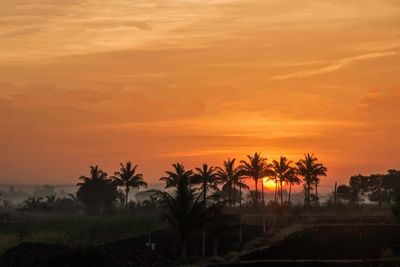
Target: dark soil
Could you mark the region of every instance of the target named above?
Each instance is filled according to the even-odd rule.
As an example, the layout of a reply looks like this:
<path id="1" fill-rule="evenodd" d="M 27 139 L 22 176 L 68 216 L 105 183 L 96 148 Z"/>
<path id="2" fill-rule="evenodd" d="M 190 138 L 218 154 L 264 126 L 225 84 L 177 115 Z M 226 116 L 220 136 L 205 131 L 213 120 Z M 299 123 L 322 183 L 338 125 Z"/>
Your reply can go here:
<path id="1" fill-rule="evenodd" d="M 400 225 L 387 225 L 383 224 L 371 225 L 363 225 L 351 224 L 349 225 L 333 225 L 317 226 L 303 232 L 295 234 L 287 238 L 282 242 L 270 248 L 250 253 L 241 257 L 241 260 L 289 259 L 379 259 L 383 257 L 394 257 L 400 255 Z"/>
<path id="2" fill-rule="evenodd" d="M 330 262 L 321 261 L 315 260 L 317 261 L 269 261 L 247 262 L 242 262 L 225 264 L 217 265 L 210 265 L 207 267 L 263 267 L 267 266 L 280 267 L 290 267 L 294 266 L 299 267 L 399 267 L 400 263 L 396 260 L 380 260 L 358 261 L 350 261 L 346 262 L 342 261 L 328 261 Z"/>
<path id="3" fill-rule="evenodd" d="M 131 247 L 121 251 L 113 250 L 106 250 L 101 248 L 89 247 L 82 249 L 72 249 L 64 246 L 54 245 L 48 245 L 37 243 L 23 243 L 9 250 L 0 258 L 0 267 L 50 267 L 55 266 L 60 267 L 83 266 L 87 267 L 92 266 L 100 267 L 117 266 L 136 266 L 140 267 L 149 266 L 170 266 L 170 263 L 164 259 L 157 253 L 145 247 Z"/>

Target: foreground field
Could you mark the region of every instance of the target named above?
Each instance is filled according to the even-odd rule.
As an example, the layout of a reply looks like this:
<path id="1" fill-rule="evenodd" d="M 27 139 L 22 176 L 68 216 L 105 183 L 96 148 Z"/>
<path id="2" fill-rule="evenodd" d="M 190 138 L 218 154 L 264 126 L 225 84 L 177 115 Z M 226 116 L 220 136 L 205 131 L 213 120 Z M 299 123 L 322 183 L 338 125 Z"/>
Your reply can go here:
<path id="1" fill-rule="evenodd" d="M 35 266 L 39 267 L 56 266 L 80 266 L 84 264 L 100 266 L 175 266 L 179 265 L 224 267 L 243 266 L 363 266 L 398 266 L 400 257 L 400 225 L 387 209 L 372 207 L 360 207 L 356 210 L 302 209 L 275 213 L 267 210 L 251 213 L 247 211 L 241 214 L 241 225 L 233 221 L 217 233 L 207 232 L 206 237 L 206 258 L 201 257 L 201 231 L 195 231 L 188 241 L 187 248 L 188 258 L 184 259 L 180 258 L 177 232 L 163 224 L 159 213 L 155 211 L 139 214 L 123 214 L 98 217 L 86 216 L 69 216 L 38 214 L 20 214 L 11 217 L 10 221 L 1 225 L 0 232 L 0 242 L 2 251 L 7 250 L 0 259 L 0 266 Z M 150 240 L 156 246 L 154 251 L 145 245 Z M 215 241 L 217 241 L 217 257 L 215 257 Z"/>
<path id="2" fill-rule="evenodd" d="M 123 214 L 103 216 L 66 215 L 28 214 L 24 214 L 17 214 L 10 217 L 10 221 L 1 223 L 0 226 L 0 255 L 6 250 L 23 242 L 36 242 L 40 243 L 65 245 L 73 248 L 78 247 L 82 247 L 93 246 L 150 232 L 166 226 L 160 221 L 160 216 L 158 213 L 132 214 Z"/>

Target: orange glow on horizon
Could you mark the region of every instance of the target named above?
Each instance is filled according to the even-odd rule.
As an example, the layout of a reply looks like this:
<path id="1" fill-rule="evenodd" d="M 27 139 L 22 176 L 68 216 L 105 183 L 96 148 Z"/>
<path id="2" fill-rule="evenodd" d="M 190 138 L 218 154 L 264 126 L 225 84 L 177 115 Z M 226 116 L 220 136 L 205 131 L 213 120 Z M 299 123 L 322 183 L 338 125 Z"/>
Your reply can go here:
<path id="1" fill-rule="evenodd" d="M 275 182 L 267 177 L 264 177 L 262 181 L 263 181 L 263 185 L 267 190 L 274 191 L 276 186 Z M 286 185 L 285 181 L 284 183 L 283 181 L 283 187 L 287 186 Z"/>

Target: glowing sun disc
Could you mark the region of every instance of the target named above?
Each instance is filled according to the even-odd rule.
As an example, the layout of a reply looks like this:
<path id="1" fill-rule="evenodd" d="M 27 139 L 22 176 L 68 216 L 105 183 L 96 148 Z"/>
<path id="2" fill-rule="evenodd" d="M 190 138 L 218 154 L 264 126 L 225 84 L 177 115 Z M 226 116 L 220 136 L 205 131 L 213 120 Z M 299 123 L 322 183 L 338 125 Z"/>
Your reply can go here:
<path id="1" fill-rule="evenodd" d="M 268 190 L 274 191 L 275 189 L 275 182 L 272 180 L 267 179 L 269 178 L 263 178 L 263 186 Z"/>

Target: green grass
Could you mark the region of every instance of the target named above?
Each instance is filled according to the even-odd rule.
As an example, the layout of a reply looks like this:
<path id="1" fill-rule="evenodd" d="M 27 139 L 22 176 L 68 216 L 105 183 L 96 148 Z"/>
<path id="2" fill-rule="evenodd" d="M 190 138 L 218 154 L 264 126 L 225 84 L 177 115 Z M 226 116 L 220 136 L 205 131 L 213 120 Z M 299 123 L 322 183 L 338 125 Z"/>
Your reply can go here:
<path id="1" fill-rule="evenodd" d="M 131 214 L 127 215 L 123 214 L 103 216 L 87 216 L 83 215 L 67 216 L 60 215 L 51 217 L 37 215 L 14 219 L 10 222 L 0 224 L 0 255 L 6 250 L 22 242 L 39 242 L 51 244 L 60 244 L 72 247 L 78 247 L 101 244 L 142 234 L 165 227 L 158 214 Z"/>

